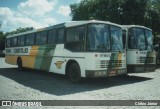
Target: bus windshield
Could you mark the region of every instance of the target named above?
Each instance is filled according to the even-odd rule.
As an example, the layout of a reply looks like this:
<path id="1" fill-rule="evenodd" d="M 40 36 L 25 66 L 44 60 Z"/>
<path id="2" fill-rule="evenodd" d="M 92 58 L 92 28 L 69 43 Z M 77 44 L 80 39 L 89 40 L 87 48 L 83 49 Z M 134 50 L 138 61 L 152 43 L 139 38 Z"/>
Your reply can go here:
<path id="1" fill-rule="evenodd" d="M 147 42 L 147 50 L 152 50 L 153 46 L 152 48 L 153 43 L 152 38 L 152 31 L 146 29 L 145 31 Z"/>
<path id="2" fill-rule="evenodd" d="M 145 32 L 143 28 L 131 28 L 130 30 L 129 28 L 128 37 L 129 35 L 128 42 L 128 46 L 130 49 L 134 49 L 147 50 L 151 50 L 152 48 L 152 32 L 149 30 L 145 29 Z"/>
<path id="3" fill-rule="evenodd" d="M 123 50 L 122 37 L 122 29 L 118 27 L 114 26 L 110 26 L 110 33 L 109 30 L 109 26 L 106 24 L 89 24 L 88 26 L 87 43 L 87 49 L 90 51 L 112 51 L 110 50 L 117 51 L 121 51 Z"/>
<path id="4" fill-rule="evenodd" d="M 111 39 L 112 51 L 122 51 L 123 49 L 122 36 L 122 29 L 121 28 L 114 26 L 112 26 L 110 27 Z"/>

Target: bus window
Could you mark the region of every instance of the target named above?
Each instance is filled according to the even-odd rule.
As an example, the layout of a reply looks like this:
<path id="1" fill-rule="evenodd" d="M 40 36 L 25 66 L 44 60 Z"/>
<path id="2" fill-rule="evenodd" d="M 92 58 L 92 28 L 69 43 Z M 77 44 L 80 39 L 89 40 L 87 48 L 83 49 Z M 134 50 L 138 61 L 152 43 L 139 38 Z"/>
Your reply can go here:
<path id="1" fill-rule="evenodd" d="M 146 30 L 145 28 L 145 32 L 147 43 L 147 50 L 151 50 L 153 47 L 152 48 L 153 43 L 152 38 L 152 32 L 150 30 Z"/>
<path id="2" fill-rule="evenodd" d="M 138 46 L 136 44 L 136 40 L 135 31 L 134 33 L 135 29 L 134 28 L 130 28 L 132 29 L 129 29 L 128 34 L 128 48 L 130 49 L 134 49 Z"/>
<path id="3" fill-rule="evenodd" d="M 118 51 L 116 50 L 121 51 L 123 50 L 122 37 L 122 32 L 121 28 L 115 26 L 111 26 L 110 28 L 111 34 L 111 40 L 112 50 L 115 51 L 115 50 Z"/>
<path id="4" fill-rule="evenodd" d="M 146 49 L 146 44 L 145 39 L 144 30 L 142 29 L 137 29 L 136 33 L 137 31 L 137 37 L 138 35 L 137 39 L 138 38 L 137 42 L 138 40 L 137 45 L 139 49 L 144 50 Z"/>
<path id="5" fill-rule="evenodd" d="M 13 37 L 12 39 L 11 37 L 11 46 L 16 46 L 17 44 L 17 37 Z"/>
<path id="6" fill-rule="evenodd" d="M 6 46 L 9 47 L 10 47 L 10 39 L 7 39 Z"/>
<path id="7" fill-rule="evenodd" d="M 42 31 L 44 32 L 40 32 L 36 34 L 36 44 L 46 44 L 47 38 L 47 31 Z"/>
<path id="8" fill-rule="evenodd" d="M 87 49 L 90 51 L 109 51 L 110 49 L 110 45 L 109 30 L 108 25 L 104 24 L 89 24 L 88 26 L 87 41 Z"/>
<path id="9" fill-rule="evenodd" d="M 83 45 L 84 33 L 85 27 L 83 26 L 79 26 L 81 27 L 76 27 L 67 29 L 66 38 L 66 48 L 67 48 L 73 51 L 83 51 L 84 46 Z"/>
<path id="10" fill-rule="evenodd" d="M 23 46 L 25 43 L 25 36 L 23 35 L 24 36 L 19 36 L 18 39 L 18 46 Z"/>
<path id="11" fill-rule="evenodd" d="M 146 48 L 146 44 L 144 32 L 144 29 L 140 28 L 133 28 L 129 29 L 128 37 L 129 35 L 128 42 L 128 47 L 131 49 L 136 49 L 145 50 Z"/>
<path id="12" fill-rule="evenodd" d="M 64 41 L 64 29 L 59 29 L 58 31 L 58 35 L 57 40 L 58 38 L 58 43 L 63 43 Z"/>
<path id="13" fill-rule="evenodd" d="M 57 34 L 56 36 L 56 30 L 54 28 L 53 30 L 49 30 L 48 41 L 49 44 L 55 44 L 57 41 L 57 36 L 56 38 Z"/>
<path id="14" fill-rule="evenodd" d="M 26 35 L 26 43 L 25 41 L 26 45 L 33 45 L 34 43 L 35 38 L 35 34 L 33 33 L 34 34 L 30 34 Z"/>

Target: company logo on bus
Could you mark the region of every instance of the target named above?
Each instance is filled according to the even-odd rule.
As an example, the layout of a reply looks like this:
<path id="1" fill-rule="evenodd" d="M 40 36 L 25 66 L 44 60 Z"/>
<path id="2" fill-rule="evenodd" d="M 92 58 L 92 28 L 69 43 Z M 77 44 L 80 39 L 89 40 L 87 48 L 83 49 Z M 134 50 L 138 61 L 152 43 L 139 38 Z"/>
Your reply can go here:
<path id="1" fill-rule="evenodd" d="M 55 64 L 58 69 L 61 69 L 62 65 L 64 62 L 62 61 L 57 61 Z"/>

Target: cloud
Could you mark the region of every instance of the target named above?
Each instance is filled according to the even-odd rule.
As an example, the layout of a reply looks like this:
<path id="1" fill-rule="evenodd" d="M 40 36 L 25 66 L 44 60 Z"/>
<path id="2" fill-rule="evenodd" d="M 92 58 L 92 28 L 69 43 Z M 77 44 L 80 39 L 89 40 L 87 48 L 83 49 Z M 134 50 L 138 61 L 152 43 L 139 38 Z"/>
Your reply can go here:
<path id="1" fill-rule="evenodd" d="M 0 7 L 0 20 L 4 19 L 8 16 L 12 17 L 13 15 L 13 13 L 9 8 L 5 7 Z"/>
<path id="2" fill-rule="evenodd" d="M 0 7 L 0 20 L 2 20 L 2 24 L 3 22 L 1 29 L 3 29 L 3 31 L 8 31 L 6 32 L 12 31 L 19 27 L 23 27 L 21 28 L 28 27 L 40 28 L 55 24 L 57 22 L 56 19 L 55 19 L 51 17 L 43 17 L 37 20 L 37 19 L 32 18 L 28 17 L 21 13 L 10 10 L 10 8 L 4 7 Z"/>
<path id="3" fill-rule="evenodd" d="M 0 31 L 9 32 L 15 30 L 20 27 L 24 28 L 25 27 L 33 27 L 37 29 L 38 28 L 42 28 L 56 24 L 59 22 L 63 22 L 67 21 L 71 19 L 69 15 L 71 12 L 71 11 L 70 7 L 66 5 L 62 5 L 58 6 L 60 4 L 64 2 L 59 2 L 58 0 L 26 0 L 21 2 L 17 5 L 17 9 L 15 8 L 14 7 L 14 11 L 7 7 L 0 7 L 0 22 L 2 22 L 1 30 Z M 68 1 L 67 1 L 63 3 L 68 3 Z M 63 15 L 64 17 L 60 16 Z M 58 9 L 55 9 L 56 8 Z"/>
<path id="4" fill-rule="evenodd" d="M 60 6 L 58 11 L 57 12 L 57 13 L 65 16 L 69 16 L 69 15 L 71 12 L 71 10 L 69 6 Z"/>
<path id="5" fill-rule="evenodd" d="M 47 24 L 48 25 L 52 25 L 58 22 L 56 20 L 55 18 L 47 17 L 45 18 L 44 18 L 43 22 Z"/>
<path id="6" fill-rule="evenodd" d="M 46 0 L 28 0 L 24 2 L 21 2 L 18 6 L 19 11 L 23 13 L 24 14 L 31 16 L 42 16 L 48 12 L 52 11 L 53 10 L 55 5 L 56 5 L 57 1 L 58 0 L 48 0 L 50 1 Z"/>

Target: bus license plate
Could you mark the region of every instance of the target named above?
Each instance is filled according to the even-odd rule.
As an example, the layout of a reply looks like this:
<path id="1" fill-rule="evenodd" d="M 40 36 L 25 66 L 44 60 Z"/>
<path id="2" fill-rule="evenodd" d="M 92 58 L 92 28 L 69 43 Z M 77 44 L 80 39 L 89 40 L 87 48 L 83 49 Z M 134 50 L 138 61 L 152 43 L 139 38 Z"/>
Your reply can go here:
<path id="1" fill-rule="evenodd" d="M 115 76 L 116 75 L 116 71 L 110 71 L 109 76 Z"/>

